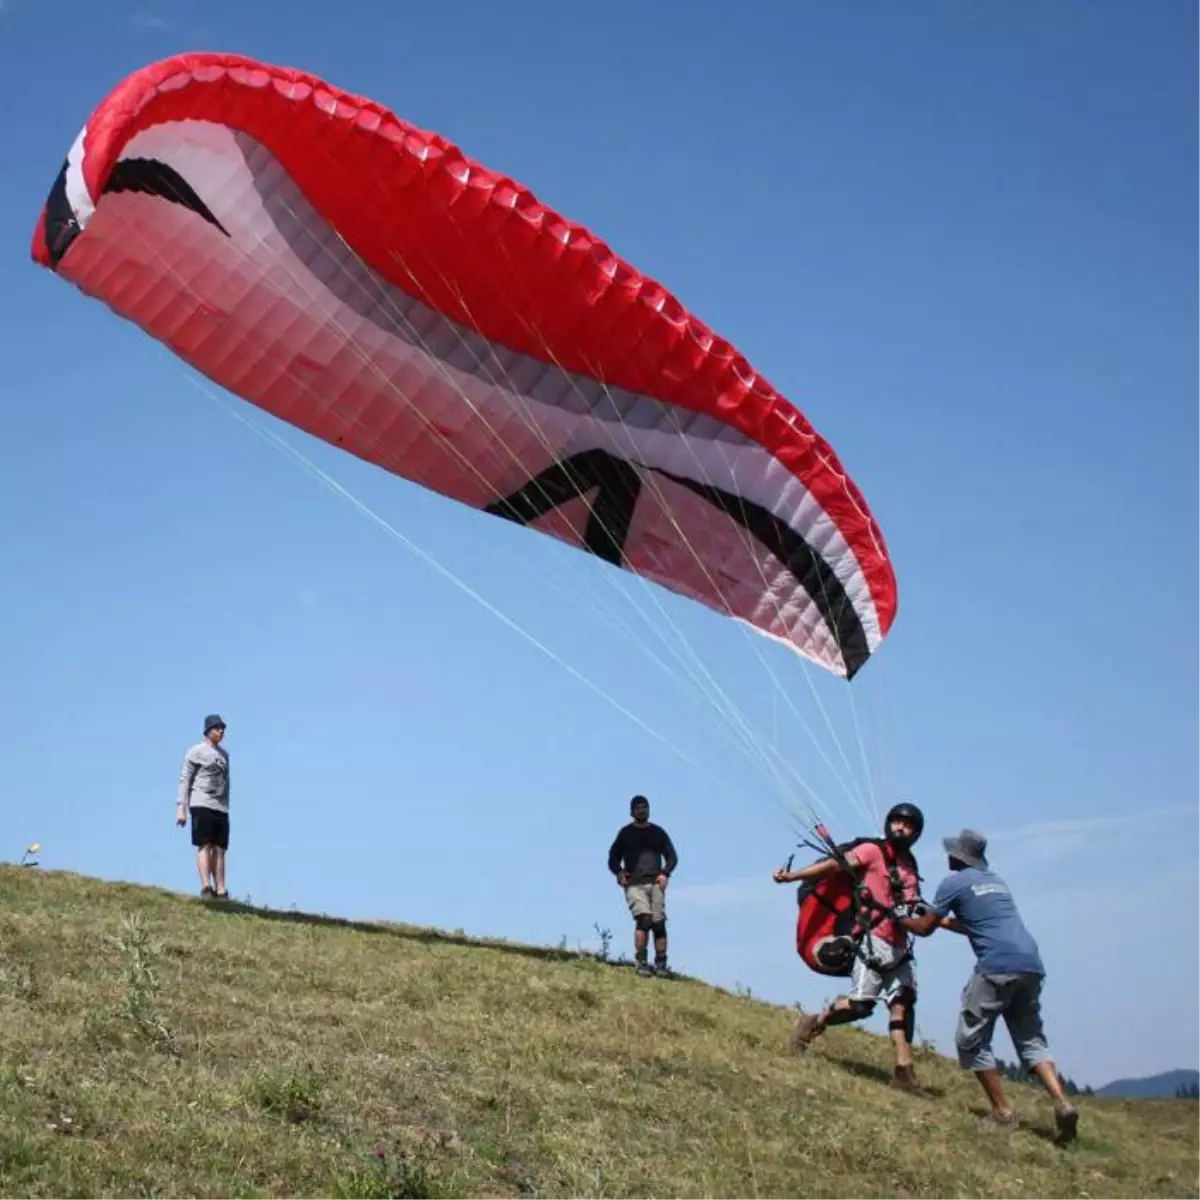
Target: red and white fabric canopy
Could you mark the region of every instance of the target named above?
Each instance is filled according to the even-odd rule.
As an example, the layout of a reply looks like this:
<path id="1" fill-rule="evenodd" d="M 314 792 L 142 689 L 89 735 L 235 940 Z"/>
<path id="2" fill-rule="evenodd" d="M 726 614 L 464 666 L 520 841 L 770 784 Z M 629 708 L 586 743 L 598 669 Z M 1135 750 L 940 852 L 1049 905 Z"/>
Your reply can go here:
<path id="1" fill-rule="evenodd" d="M 887 635 L 896 611 L 896 579 L 880 532 L 864 500 L 831 449 L 792 404 L 661 285 L 636 271 L 593 234 L 543 205 L 524 186 L 467 158 L 455 145 L 310 75 L 230 54 L 175 56 L 129 75 L 101 102 L 72 145 L 37 224 L 32 257 L 141 328 L 235 395 L 356 456 L 484 512 L 528 525 L 751 625 L 850 679 Z"/>

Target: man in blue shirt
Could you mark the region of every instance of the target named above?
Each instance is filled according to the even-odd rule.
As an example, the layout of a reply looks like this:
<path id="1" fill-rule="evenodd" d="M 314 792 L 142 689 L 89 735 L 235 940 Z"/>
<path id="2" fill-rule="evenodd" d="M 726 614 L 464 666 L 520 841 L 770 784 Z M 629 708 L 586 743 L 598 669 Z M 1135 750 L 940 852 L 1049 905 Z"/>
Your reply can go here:
<path id="1" fill-rule="evenodd" d="M 932 904 L 922 915 L 908 918 L 904 923 L 917 936 L 928 936 L 939 925 L 966 935 L 976 955 L 976 965 L 963 991 L 955 1042 L 961 1067 L 974 1071 L 991 1105 L 990 1119 L 1003 1128 L 1014 1128 L 1018 1121 L 1007 1100 L 991 1046 L 996 1020 L 1003 1016 L 1020 1060 L 1035 1074 L 1053 1101 L 1060 1142 L 1075 1138 L 1079 1114 L 1065 1096 L 1044 1035 L 1040 1006 L 1045 970 L 1035 940 L 1025 926 L 1007 884 L 988 867 L 985 836 L 965 828 L 958 835 L 944 839 L 950 873 L 939 886 Z"/>

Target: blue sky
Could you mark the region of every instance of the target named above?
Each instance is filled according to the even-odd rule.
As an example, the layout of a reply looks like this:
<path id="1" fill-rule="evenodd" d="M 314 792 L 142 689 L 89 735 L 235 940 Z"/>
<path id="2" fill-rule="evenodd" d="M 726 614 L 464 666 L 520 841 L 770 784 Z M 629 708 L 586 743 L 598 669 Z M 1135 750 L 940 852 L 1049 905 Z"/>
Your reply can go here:
<path id="1" fill-rule="evenodd" d="M 630 921 L 603 860 L 633 792 L 645 792 L 682 854 L 669 899 L 673 958 L 680 969 L 784 1003 L 818 1004 L 829 991 L 793 954 L 794 894 L 768 881 L 796 840 L 765 745 L 814 787 L 844 837 L 865 824 L 824 758 L 883 809 L 898 796 L 917 800 L 928 816 L 921 866 L 931 889 L 942 873 L 939 837 L 966 823 L 985 829 L 1048 961 L 1047 1027 L 1063 1071 L 1092 1082 L 1197 1063 L 1196 11 L 1180 3 L 751 5 L 614 3 L 587 13 L 557 5 L 236 4 L 221 0 L 61 6 L 2 0 L 0 26 L 5 181 L 0 193 L 0 319 L 5 345 L 0 434 L 3 803 L 6 858 L 39 838 L 46 866 L 193 890 L 193 858 L 171 811 L 180 759 L 211 709 L 227 716 L 235 783 L 230 889 L 260 903 L 417 922 L 538 942 L 596 945 L 596 923 L 628 948 Z M 182 49 L 226 49 L 312 70 L 450 138 L 602 236 L 739 347 L 832 441 L 881 521 L 899 576 L 900 610 L 891 638 L 850 686 L 691 603 L 645 589 L 581 555 L 418 490 L 246 409 L 550 651 L 540 650 L 194 387 L 195 375 L 141 333 L 28 261 L 28 243 L 44 194 L 93 105 L 129 70 Z M 920 1029 L 947 1051 L 970 951 L 958 938 L 935 937 L 920 947 Z M 752 732 L 748 748 L 662 640 L 700 660 Z M 562 666 L 563 662 L 639 717 L 653 737 Z"/>

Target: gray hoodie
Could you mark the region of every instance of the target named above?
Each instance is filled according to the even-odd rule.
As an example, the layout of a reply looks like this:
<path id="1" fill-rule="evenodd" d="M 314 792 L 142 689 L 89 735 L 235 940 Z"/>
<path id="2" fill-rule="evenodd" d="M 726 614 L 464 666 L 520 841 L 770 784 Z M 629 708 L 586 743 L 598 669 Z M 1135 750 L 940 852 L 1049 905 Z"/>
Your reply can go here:
<path id="1" fill-rule="evenodd" d="M 181 772 L 178 796 L 178 803 L 193 807 L 202 807 L 228 813 L 229 809 L 230 783 L 229 755 L 222 747 L 214 747 L 207 739 L 191 747 L 186 753 Z"/>

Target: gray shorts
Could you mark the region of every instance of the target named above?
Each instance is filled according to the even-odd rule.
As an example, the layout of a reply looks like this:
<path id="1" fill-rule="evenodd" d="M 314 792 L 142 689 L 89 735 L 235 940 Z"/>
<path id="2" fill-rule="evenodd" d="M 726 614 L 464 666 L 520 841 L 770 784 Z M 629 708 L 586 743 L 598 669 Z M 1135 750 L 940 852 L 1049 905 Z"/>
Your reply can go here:
<path id="1" fill-rule="evenodd" d="M 1052 1059 L 1044 1036 L 1039 999 L 1044 977 L 1036 974 L 982 974 L 977 971 L 972 974 L 962 992 L 961 1009 L 955 1040 L 961 1068 L 974 1071 L 996 1068 L 996 1062 L 991 1046 L 996 1020 L 1002 1015 L 1020 1061 L 1028 1067 Z"/>
<path id="2" fill-rule="evenodd" d="M 856 957 L 852 971 L 849 999 L 876 1002 L 882 1000 L 890 1005 L 897 999 L 901 989 L 908 989 L 915 997 L 916 983 L 912 957 L 905 957 L 907 950 L 882 940 L 872 934 L 864 942 L 862 949 L 868 956 L 878 961 L 879 967 L 868 966 L 861 955 Z"/>

